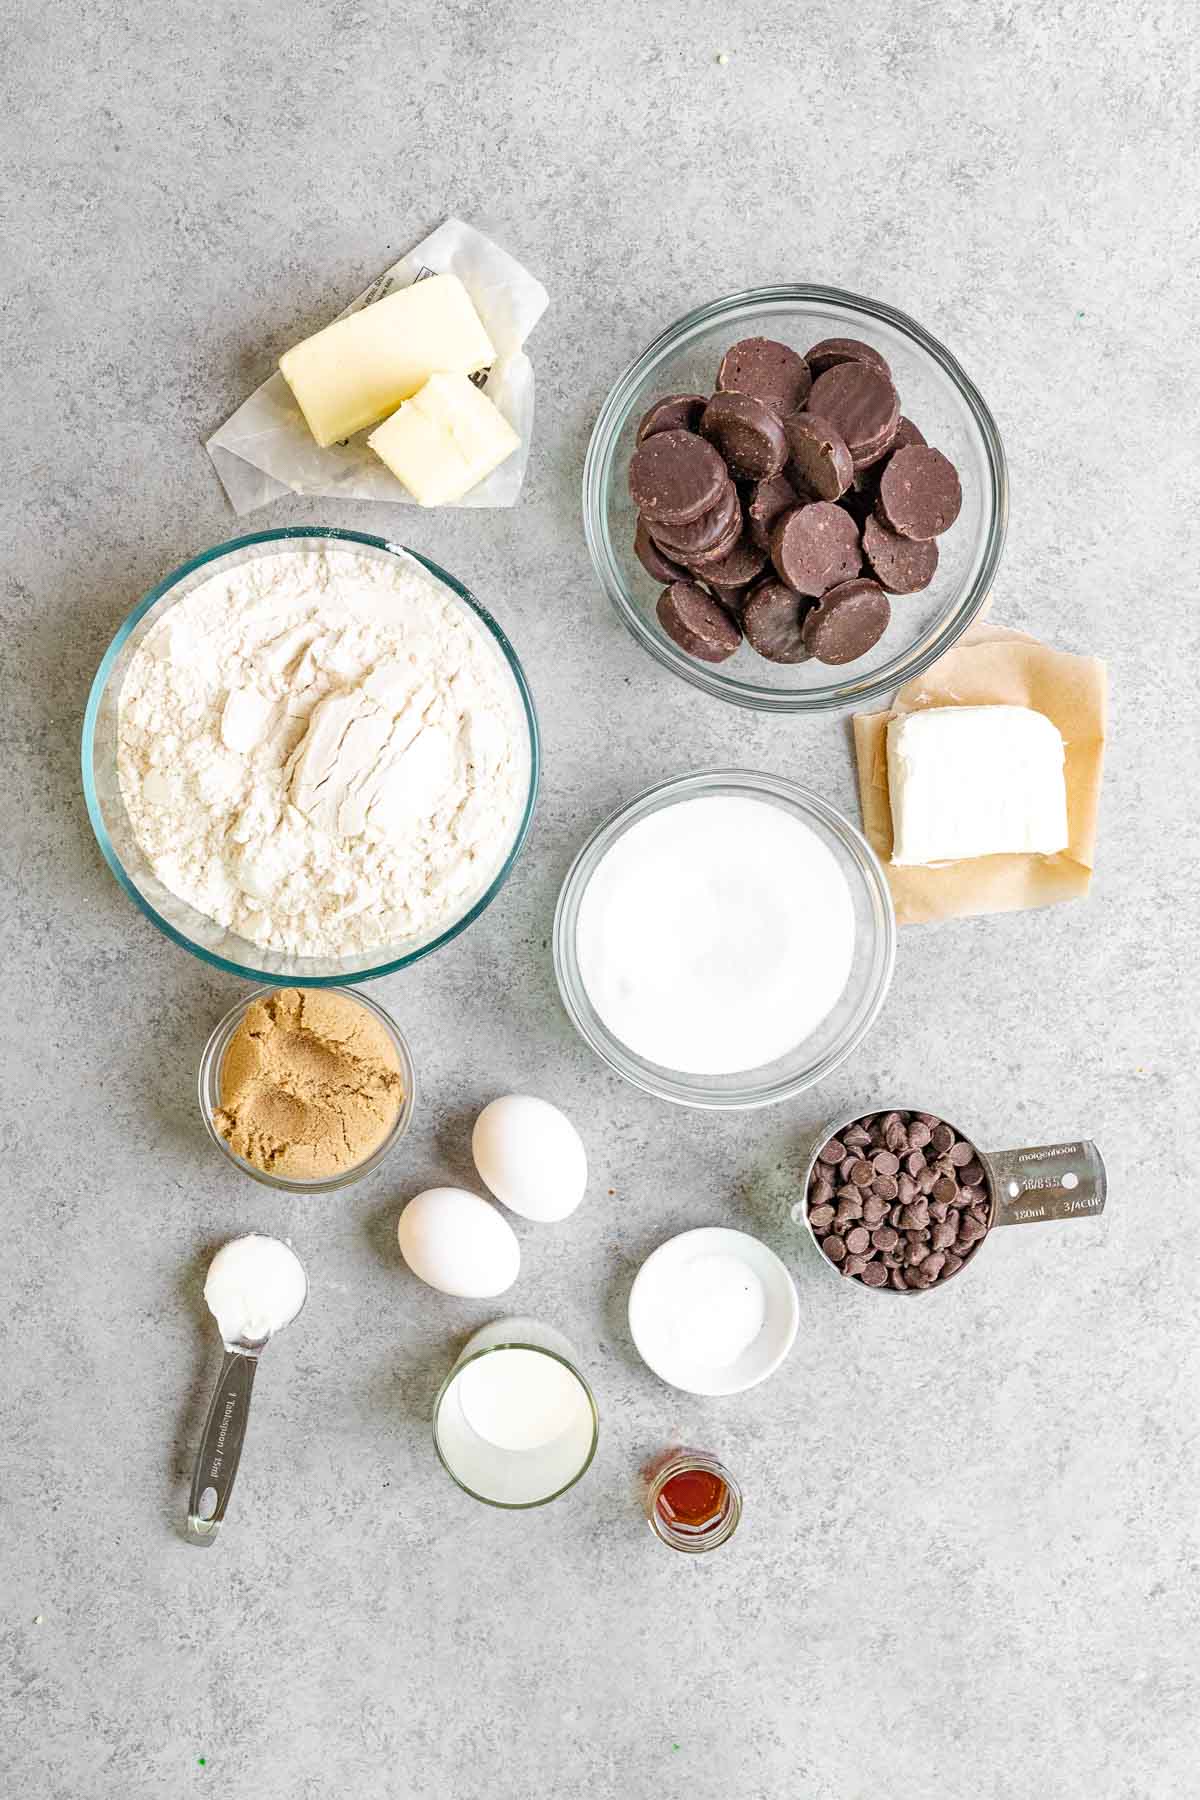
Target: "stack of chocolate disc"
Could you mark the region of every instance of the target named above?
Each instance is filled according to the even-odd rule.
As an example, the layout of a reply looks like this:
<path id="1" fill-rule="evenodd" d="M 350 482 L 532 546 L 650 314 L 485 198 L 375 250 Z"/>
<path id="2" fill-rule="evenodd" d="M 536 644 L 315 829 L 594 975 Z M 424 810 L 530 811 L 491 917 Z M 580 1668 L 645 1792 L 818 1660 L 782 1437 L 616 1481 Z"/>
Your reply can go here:
<path id="1" fill-rule="evenodd" d="M 888 363 L 872 346 L 850 339 L 825 339 L 802 356 L 785 344 L 753 337 L 735 344 L 722 359 L 714 395 L 674 394 L 655 403 L 641 421 L 629 470 L 629 489 L 639 515 L 634 550 L 649 574 L 663 585 L 656 612 L 664 631 L 690 655 L 712 663 L 726 660 L 744 640 L 768 660 L 787 664 L 813 659 L 838 666 L 855 660 L 877 644 L 890 622 L 890 595 L 914 593 L 931 583 L 938 564 L 937 537 L 955 522 L 962 495 L 956 469 L 901 412 Z"/>

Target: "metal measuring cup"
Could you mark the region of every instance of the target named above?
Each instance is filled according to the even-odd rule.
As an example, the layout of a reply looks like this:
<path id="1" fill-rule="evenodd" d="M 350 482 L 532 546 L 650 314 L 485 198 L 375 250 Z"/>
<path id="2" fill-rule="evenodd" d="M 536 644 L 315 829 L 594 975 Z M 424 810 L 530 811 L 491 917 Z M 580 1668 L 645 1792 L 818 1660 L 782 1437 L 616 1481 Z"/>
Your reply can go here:
<path id="1" fill-rule="evenodd" d="M 993 1151 L 981 1150 L 976 1137 L 933 1109 L 902 1104 L 861 1107 L 828 1123 L 815 1138 L 803 1176 L 802 1197 L 792 1209 L 792 1218 L 802 1220 L 822 1264 L 846 1286 L 872 1293 L 903 1297 L 936 1291 L 974 1265 L 996 1227 L 1092 1217 L 1104 1211 L 1107 1194 L 1106 1170 L 1100 1151 L 1092 1140 L 1077 1140 L 1062 1144 Z M 971 1145 L 984 1173 L 990 1208 L 986 1232 L 957 1271 L 924 1288 L 871 1287 L 856 1277 L 842 1277 L 838 1266 L 827 1257 L 809 1218 L 808 1190 L 822 1147 L 861 1119 L 892 1111 L 930 1114 L 949 1126 L 958 1137 Z"/>

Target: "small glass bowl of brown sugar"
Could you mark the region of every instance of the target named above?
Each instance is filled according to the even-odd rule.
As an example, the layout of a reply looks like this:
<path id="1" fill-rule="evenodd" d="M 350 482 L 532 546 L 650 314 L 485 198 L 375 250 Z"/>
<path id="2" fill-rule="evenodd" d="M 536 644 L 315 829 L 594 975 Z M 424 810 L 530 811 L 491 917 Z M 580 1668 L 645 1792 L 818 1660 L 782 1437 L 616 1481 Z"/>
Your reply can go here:
<path id="1" fill-rule="evenodd" d="M 378 1166 L 409 1129 L 415 1098 L 415 1071 L 407 1040 L 387 1012 L 361 991 L 338 987 L 266 987 L 248 994 L 221 1019 L 208 1040 L 199 1068 L 198 1093 L 201 1116 L 211 1139 L 233 1165 L 254 1179 L 278 1189 L 300 1193 L 329 1192 L 357 1180 Z"/>

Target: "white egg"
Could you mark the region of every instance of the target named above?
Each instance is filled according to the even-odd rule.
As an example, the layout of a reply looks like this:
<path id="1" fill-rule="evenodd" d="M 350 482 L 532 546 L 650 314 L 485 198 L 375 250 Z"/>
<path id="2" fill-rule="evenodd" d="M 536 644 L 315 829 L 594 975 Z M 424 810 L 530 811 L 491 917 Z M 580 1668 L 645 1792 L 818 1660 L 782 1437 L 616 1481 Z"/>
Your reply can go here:
<path id="1" fill-rule="evenodd" d="M 485 1298 L 503 1294 L 518 1277 L 520 1262 L 520 1245 L 510 1225 L 489 1202 L 465 1190 L 446 1186 L 423 1191 L 407 1203 L 399 1218 L 397 1232 L 400 1249 L 407 1265 L 418 1278 L 441 1292 L 458 1297 Z"/>
<path id="2" fill-rule="evenodd" d="M 584 1196 L 588 1175 L 586 1151 L 577 1130 L 560 1110 L 544 1100 L 527 1095 L 508 1095 L 492 1101 L 478 1117 L 472 1135 L 472 1153 L 480 1176 L 491 1192 L 514 1212 L 537 1222 L 558 1222 L 573 1212 Z"/>

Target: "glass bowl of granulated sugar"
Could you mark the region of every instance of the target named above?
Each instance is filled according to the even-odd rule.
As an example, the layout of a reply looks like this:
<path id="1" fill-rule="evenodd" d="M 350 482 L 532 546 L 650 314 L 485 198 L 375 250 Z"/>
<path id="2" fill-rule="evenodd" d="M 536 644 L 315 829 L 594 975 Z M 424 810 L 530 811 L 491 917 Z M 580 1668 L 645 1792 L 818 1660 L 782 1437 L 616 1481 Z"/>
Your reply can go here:
<path id="1" fill-rule="evenodd" d="M 203 960 L 251 979 L 306 985 L 362 981 L 398 970 L 439 948 L 471 924 L 494 899 L 514 866 L 530 826 L 539 775 L 538 723 L 520 661 L 500 626 L 456 578 L 414 552 L 360 532 L 314 527 L 256 533 L 217 547 L 174 570 L 128 616 L 102 660 L 88 700 L 82 740 L 83 791 L 99 845 L 119 884 L 159 930 Z"/>
<path id="2" fill-rule="evenodd" d="M 873 850 L 847 820 L 818 796 L 783 777 L 725 768 L 674 777 L 643 791 L 603 822 L 580 850 L 562 886 L 554 926 L 554 962 L 563 1004 L 580 1034 L 608 1066 L 645 1091 L 678 1104 L 713 1109 L 746 1109 L 787 1100 L 827 1076 L 855 1050 L 879 1015 L 893 972 L 896 932 L 890 889 Z"/>

